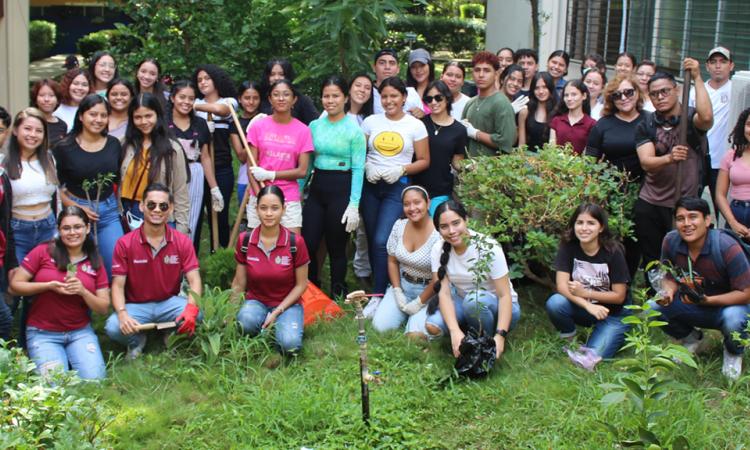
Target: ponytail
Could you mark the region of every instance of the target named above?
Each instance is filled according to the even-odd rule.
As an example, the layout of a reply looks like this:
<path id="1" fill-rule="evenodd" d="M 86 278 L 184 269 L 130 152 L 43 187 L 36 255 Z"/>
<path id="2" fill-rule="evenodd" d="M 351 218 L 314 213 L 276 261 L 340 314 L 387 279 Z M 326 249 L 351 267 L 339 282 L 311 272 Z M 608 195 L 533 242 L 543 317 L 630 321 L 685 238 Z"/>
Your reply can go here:
<path id="1" fill-rule="evenodd" d="M 442 244 L 442 252 L 440 258 L 440 265 L 437 274 L 438 279 L 434 284 L 434 295 L 429 301 L 427 309 L 428 315 L 434 313 L 437 309 L 439 302 L 439 295 L 442 282 L 446 274 L 446 268 L 450 256 L 451 244 L 447 241 Z"/>

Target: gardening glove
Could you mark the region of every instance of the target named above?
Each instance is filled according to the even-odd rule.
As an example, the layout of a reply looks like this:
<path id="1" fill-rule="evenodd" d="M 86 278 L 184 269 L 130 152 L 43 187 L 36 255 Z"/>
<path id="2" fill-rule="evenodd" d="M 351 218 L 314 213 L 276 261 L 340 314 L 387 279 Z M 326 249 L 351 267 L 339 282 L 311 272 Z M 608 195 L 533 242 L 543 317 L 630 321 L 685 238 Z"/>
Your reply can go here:
<path id="1" fill-rule="evenodd" d="M 224 200 L 219 187 L 217 186 L 210 189 L 212 207 L 213 211 L 217 212 L 221 212 L 224 208 Z"/>
<path id="2" fill-rule="evenodd" d="M 211 121 L 207 121 L 207 126 L 210 133 L 213 134 L 215 130 L 215 122 Z"/>
<path id="3" fill-rule="evenodd" d="M 464 119 L 461 123 L 466 127 L 467 137 L 476 140 L 477 135 L 478 131 L 468 120 L 469 119 Z"/>
<path id="4" fill-rule="evenodd" d="M 365 165 L 365 174 L 367 181 L 374 184 L 381 179 L 381 174 L 379 169 L 373 163 L 367 162 Z"/>
<path id="5" fill-rule="evenodd" d="M 177 317 L 175 321 L 179 326 L 177 332 L 182 334 L 186 333 L 192 336 L 195 331 L 197 317 L 200 311 L 197 305 L 192 304 L 188 303 L 182 313 Z"/>
<path id="6" fill-rule="evenodd" d="M 342 217 L 341 223 L 345 225 L 345 231 L 348 233 L 355 231 L 359 225 L 360 219 L 358 208 L 358 206 L 351 203 L 349 203 Z"/>
<path id="7" fill-rule="evenodd" d="M 408 302 L 408 300 L 401 287 L 394 287 L 393 290 L 395 300 L 398 307 L 401 311 L 405 307 Z"/>
<path id="8" fill-rule="evenodd" d="M 268 180 L 269 181 L 274 181 L 276 174 L 276 172 L 268 170 L 258 166 L 250 166 L 250 171 L 255 179 L 260 182 Z"/>
<path id="9" fill-rule="evenodd" d="M 522 95 L 512 102 L 511 105 L 515 114 L 526 108 L 529 101 L 529 97 L 525 95 Z"/>
<path id="10" fill-rule="evenodd" d="M 382 179 L 389 184 L 393 184 L 397 182 L 405 173 L 403 166 L 394 166 L 381 170 Z"/>
<path id="11" fill-rule="evenodd" d="M 400 308 L 402 312 L 410 316 L 415 314 L 421 310 L 425 306 L 422 302 L 419 296 L 418 296 L 407 303 L 404 307 Z"/>

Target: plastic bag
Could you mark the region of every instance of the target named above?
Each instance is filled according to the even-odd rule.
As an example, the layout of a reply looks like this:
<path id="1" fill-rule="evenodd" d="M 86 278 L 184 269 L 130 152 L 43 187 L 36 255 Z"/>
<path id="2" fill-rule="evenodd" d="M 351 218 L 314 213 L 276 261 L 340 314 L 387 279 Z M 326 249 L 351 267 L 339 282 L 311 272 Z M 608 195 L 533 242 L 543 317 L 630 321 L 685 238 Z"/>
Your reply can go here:
<path id="1" fill-rule="evenodd" d="M 486 336 L 476 337 L 473 331 L 469 331 L 465 336 L 462 341 L 459 348 L 460 355 L 456 361 L 455 365 L 455 369 L 459 375 L 471 378 L 481 378 L 488 375 L 494 364 L 496 356 L 496 348 L 494 339 L 490 336 Z"/>

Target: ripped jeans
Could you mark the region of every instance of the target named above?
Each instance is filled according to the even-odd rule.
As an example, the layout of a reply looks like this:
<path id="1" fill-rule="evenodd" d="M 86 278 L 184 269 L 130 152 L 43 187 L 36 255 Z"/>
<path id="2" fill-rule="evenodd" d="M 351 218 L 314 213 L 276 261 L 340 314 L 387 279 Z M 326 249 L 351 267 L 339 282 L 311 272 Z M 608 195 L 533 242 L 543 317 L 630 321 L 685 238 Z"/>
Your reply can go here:
<path id="1" fill-rule="evenodd" d="M 27 326 L 26 331 L 29 356 L 36 365 L 38 373 L 44 377 L 54 370 L 75 370 L 81 379 L 103 379 L 106 374 L 106 365 L 103 358 L 98 339 L 90 324 L 76 330 L 61 332 L 43 330 L 32 326 Z"/>
<path id="2" fill-rule="evenodd" d="M 297 353 L 301 350 L 304 327 L 304 313 L 302 307 L 298 302 L 288 308 L 276 318 L 274 325 L 275 340 L 279 349 L 282 354 L 292 354 Z M 238 313 L 237 318 L 243 333 L 252 337 L 257 335 L 263 331 L 261 327 L 267 317 L 276 307 L 269 307 L 257 300 L 246 300 Z"/>

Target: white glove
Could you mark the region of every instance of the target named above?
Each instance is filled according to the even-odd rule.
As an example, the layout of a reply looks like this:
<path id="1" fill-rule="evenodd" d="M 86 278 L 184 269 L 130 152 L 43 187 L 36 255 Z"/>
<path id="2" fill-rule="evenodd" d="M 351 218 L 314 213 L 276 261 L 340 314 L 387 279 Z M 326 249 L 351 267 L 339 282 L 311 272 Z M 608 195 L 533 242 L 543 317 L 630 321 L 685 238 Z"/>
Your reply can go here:
<path id="1" fill-rule="evenodd" d="M 464 119 L 463 121 L 462 119 L 462 124 L 466 127 L 467 137 L 476 140 L 476 138 L 478 131 L 468 120 L 469 119 Z"/>
<path id="2" fill-rule="evenodd" d="M 355 231 L 359 225 L 360 219 L 359 211 L 357 206 L 350 203 L 347 207 L 342 217 L 341 223 L 345 225 L 345 231 L 348 233 Z"/>
<path id="3" fill-rule="evenodd" d="M 524 95 L 520 96 L 515 100 L 511 103 L 511 105 L 515 114 L 516 114 L 520 111 L 526 108 L 529 101 L 529 97 Z"/>
<path id="4" fill-rule="evenodd" d="M 384 169 L 382 169 L 381 172 L 382 179 L 389 184 L 393 184 L 397 182 L 404 174 L 404 170 L 402 166 L 395 166 Z"/>
<path id="5" fill-rule="evenodd" d="M 207 121 L 207 123 L 208 129 L 211 134 L 213 134 L 215 130 L 215 122 L 211 121 Z"/>
<path id="6" fill-rule="evenodd" d="M 224 200 L 219 187 L 217 186 L 210 189 L 212 207 L 213 211 L 217 212 L 221 212 L 224 208 Z"/>
<path id="7" fill-rule="evenodd" d="M 408 300 L 403 291 L 401 287 L 394 287 L 393 290 L 395 300 L 398 307 L 401 311 L 405 307 L 408 301 Z"/>
<path id="8" fill-rule="evenodd" d="M 367 162 L 365 165 L 365 174 L 367 181 L 374 184 L 381 179 L 381 174 L 379 169 L 373 163 Z"/>
<path id="9" fill-rule="evenodd" d="M 400 308 L 402 312 L 410 316 L 415 314 L 421 310 L 425 305 L 421 301 L 420 297 L 418 295 L 416 298 L 408 302 L 404 307 Z"/>
<path id="10" fill-rule="evenodd" d="M 271 171 L 258 166 L 252 166 L 249 170 L 255 179 L 260 182 L 268 180 L 269 181 L 274 181 L 276 175 L 276 171 Z"/>

